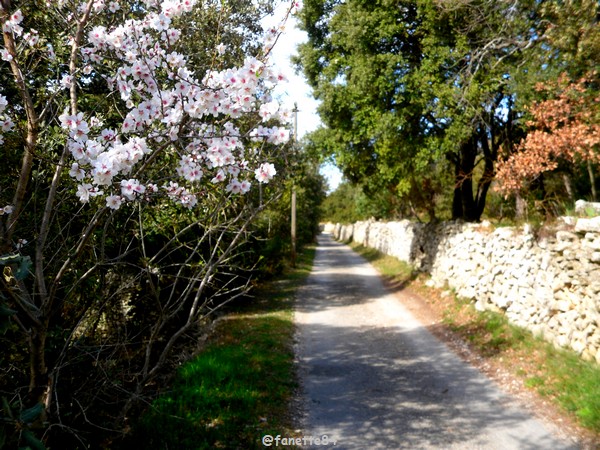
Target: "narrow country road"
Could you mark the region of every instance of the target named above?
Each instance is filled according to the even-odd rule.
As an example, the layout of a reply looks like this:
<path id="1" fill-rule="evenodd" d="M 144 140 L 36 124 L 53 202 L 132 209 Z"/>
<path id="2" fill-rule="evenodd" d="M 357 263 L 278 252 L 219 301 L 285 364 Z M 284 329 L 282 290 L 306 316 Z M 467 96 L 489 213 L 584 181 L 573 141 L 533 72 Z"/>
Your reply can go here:
<path id="1" fill-rule="evenodd" d="M 304 412 L 303 435 L 320 444 L 313 448 L 360 449 L 536 449 L 575 449 L 575 445 L 559 439 L 555 430 L 533 418 L 475 369 L 465 363 L 431 335 L 402 305 L 397 294 L 387 292 L 372 266 L 348 247 L 334 241 L 324 233 L 319 239 L 313 270 L 298 295 L 296 310 L 297 334 L 297 353 L 302 391 L 301 401 Z"/>

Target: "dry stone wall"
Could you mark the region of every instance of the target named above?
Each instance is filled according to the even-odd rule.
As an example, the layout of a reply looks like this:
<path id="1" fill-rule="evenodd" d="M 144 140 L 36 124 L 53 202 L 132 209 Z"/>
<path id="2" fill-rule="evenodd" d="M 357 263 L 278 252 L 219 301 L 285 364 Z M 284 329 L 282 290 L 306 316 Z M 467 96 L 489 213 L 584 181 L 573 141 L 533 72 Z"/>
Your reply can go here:
<path id="1" fill-rule="evenodd" d="M 328 225 L 325 230 L 333 233 L 336 238 L 343 241 L 352 240 L 398 258 L 431 275 L 430 283 L 437 287 L 454 289 L 459 296 L 471 299 L 479 310 L 489 309 L 504 312 L 511 322 L 528 329 L 561 347 L 571 348 L 587 359 L 592 359 L 600 363 L 600 217 L 579 219 L 568 217 L 562 219 L 561 225 L 551 231 L 545 230 L 536 233 L 528 226 L 517 228 L 493 228 L 489 223 L 475 224 L 455 223 L 429 224 L 413 223 L 408 221 L 390 222 L 367 221 L 348 225 Z"/>

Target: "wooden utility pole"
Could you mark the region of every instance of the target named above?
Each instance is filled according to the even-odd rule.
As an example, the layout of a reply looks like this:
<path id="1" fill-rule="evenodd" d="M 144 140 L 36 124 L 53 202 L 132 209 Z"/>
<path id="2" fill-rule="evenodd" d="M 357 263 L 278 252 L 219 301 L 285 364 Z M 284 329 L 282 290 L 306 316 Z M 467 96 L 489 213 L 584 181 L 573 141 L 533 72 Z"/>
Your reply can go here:
<path id="1" fill-rule="evenodd" d="M 291 200 L 291 263 L 292 267 L 296 267 L 296 193 L 295 186 L 293 183 L 292 187 Z M 297 142 L 298 118 L 298 108 L 295 102 L 293 111 L 294 115 L 294 127 L 293 146 L 294 152 L 296 149 Z"/>

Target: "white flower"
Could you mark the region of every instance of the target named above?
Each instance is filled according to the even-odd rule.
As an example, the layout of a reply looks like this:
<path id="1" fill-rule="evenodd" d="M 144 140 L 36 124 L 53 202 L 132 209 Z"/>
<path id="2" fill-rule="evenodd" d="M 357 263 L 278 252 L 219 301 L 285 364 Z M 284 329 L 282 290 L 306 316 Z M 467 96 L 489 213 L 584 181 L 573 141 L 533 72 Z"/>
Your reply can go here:
<path id="1" fill-rule="evenodd" d="M 31 31 L 26 33 L 23 35 L 23 39 L 26 41 L 29 46 L 34 47 L 39 41 L 39 37 L 38 33 L 35 29 L 31 29 Z"/>
<path id="2" fill-rule="evenodd" d="M 251 186 L 251 184 L 249 181 L 245 180 L 240 183 L 240 187 L 241 193 L 245 194 L 246 193 L 250 190 Z"/>
<path id="3" fill-rule="evenodd" d="M 12 130 L 14 126 L 14 122 L 9 118 L 6 118 L 6 119 L 2 121 L 0 119 L 0 128 L 3 130 L 1 131 L 7 132 Z"/>
<path id="4" fill-rule="evenodd" d="M 6 108 L 8 104 L 8 102 L 5 96 L 1 95 L 0 96 L 0 113 L 4 111 Z"/>
<path id="5" fill-rule="evenodd" d="M 225 180 L 226 176 L 223 170 L 221 169 L 220 168 L 216 175 L 212 178 L 211 182 L 213 183 L 217 183 L 221 182 Z"/>
<path id="6" fill-rule="evenodd" d="M 276 170 L 273 164 L 269 163 L 263 163 L 260 167 L 255 170 L 255 177 L 258 182 L 263 183 L 268 183 L 273 177 L 276 173 Z"/>
<path id="7" fill-rule="evenodd" d="M 56 59 L 56 55 L 53 48 L 52 44 L 48 43 L 47 46 L 47 50 L 49 59 L 52 61 L 53 61 Z"/>
<path id="8" fill-rule="evenodd" d="M 113 195 L 106 197 L 106 206 L 114 210 L 118 210 L 120 207 L 122 203 L 123 199 L 121 196 L 116 195 Z"/>
<path id="9" fill-rule="evenodd" d="M 135 179 L 131 179 L 127 180 L 121 180 L 121 192 L 122 196 L 129 200 L 134 200 L 137 194 L 143 194 L 145 191 L 145 187 L 139 183 L 139 181 Z"/>
<path id="10" fill-rule="evenodd" d="M 4 48 L 0 52 L 0 58 L 5 61 L 10 62 L 13 58 L 13 57 L 9 52 L 8 50 Z"/>
<path id="11" fill-rule="evenodd" d="M 20 10 L 16 10 L 10 17 L 10 21 L 15 24 L 21 23 L 23 19 L 23 15 L 21 11 Z"/>
<path id="12" fill-rule="evenodd" d="M 76 194 L 79 199 L 82 203 L 86 203 L 89 202 L 90 197 L 92 193 L 93 187 L 91 184 L 87 183 L 78 186 Z"/>
<path id="13" fill-rule="evenodd" d="M 164 31 L 168 29 L 170 24 L 171 24 L 171 19 L 165 15 L 163 14 L 159 14 L 152 19 L 150 23 L 152 27 L 153 28 L 158 31 Z"/>
<path id="14" fill-rule="evenodd" d="M 278 110 L 279 106 L 277 102 L 273 101 L 272 102 L 266 103 L 261 105 L 259 111 L 260 116 L 261 116 L 263 121 L 266 121 L 270 119 Z"/>
<path id="15" fill-rule="evenodd" d="M 83 180 L 85 177 L 85 173 L 83 169 L 81 169 L 78 163 L 73 163 L 69 172 L 69 175 L 79 181 Z"/>
<path id="16" fill-rule="evenodd" d="M 60 83 L 60 84 L 63 89 L 67 89 L 70 88 L 73 82 L 73 77 L 70 75 L 64 75 L 61 80 Z"/>
<path id="17" fill-rule="evenodd" d="M 233 194 L 237 194 L 241 193 L 241 183 L 235 178 L 230 181 L 231 182 L 227 185 L 226 190 L 228 192 L 232 192 Z"/>

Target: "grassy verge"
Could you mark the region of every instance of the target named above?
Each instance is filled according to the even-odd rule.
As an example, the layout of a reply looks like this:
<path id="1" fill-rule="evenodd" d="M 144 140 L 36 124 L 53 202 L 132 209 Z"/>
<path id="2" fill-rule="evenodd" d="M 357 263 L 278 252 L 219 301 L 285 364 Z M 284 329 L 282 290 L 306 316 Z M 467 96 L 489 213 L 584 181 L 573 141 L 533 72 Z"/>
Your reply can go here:
<path id="1" fill-rule="evenodd" d="M 565 412 L 573 415 L 580 424 L 596 433 L 600 433 L 600 366 L 593 362 L 584 361 L 574 352 L 556 348 L 522 328 L 509 324 L 504 315 L 490 311 L 478 312 L 470 302 L 445 292 L 427 287 L 425 276 L 417 276 L 409 265 L 397 259 L 359 245 L 352 245 L 355 250 L 367 259 L 393 284 L 407 286 L 422 296 L 434 310 L 438 311 L 444 324 L 470 346 L 479 355 L 487 360 L 498 363 L 518 377 L 522 378 L 525 386 L 536 390 L 543 396 L 558 404 Z"/>
<path id="2" fill-rule="evenodd" d="M 246 305 L 236 305 L 233 312 L 219 321 L 201 353 L 195 358 L 182 366 L 169 390 L 162 395 L 139 421 L 134 434 L 137 448 L 168 449 L 245 449 L 262 448 L 261 439 L 265 434 L 288 436 L 293 434 L 293 419 L 290 414 L 290 404 L 296 385 L 293 363 L 293 294 L 310 271 L 315 249 L 309 249 L 298 256 L 296 269 L 286 274 L 282 280 L 260 287 L 255 293 L 255 298 Z"/>

